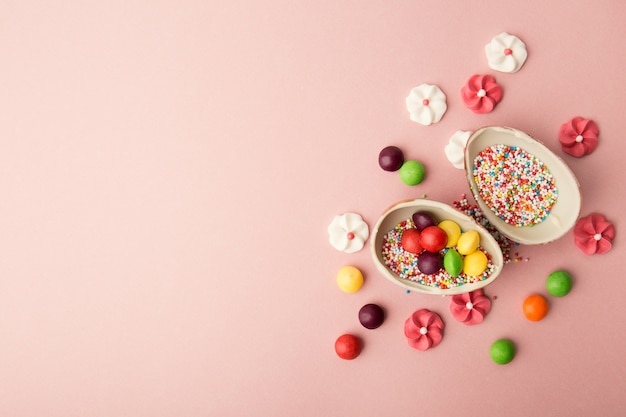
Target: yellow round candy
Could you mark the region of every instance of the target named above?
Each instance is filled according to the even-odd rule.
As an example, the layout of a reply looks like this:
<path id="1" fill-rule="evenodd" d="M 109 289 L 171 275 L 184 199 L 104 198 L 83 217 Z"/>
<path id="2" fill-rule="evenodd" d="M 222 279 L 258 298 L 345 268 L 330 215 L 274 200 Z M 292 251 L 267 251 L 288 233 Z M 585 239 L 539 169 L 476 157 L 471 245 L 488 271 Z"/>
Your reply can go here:
<path id="1" fill-rule="evenodd" d="M 474 252 L 478 248 L 480 241 L 480 236 L 478 232 L 474 230 L 473 230 L 462 233 L 457 242 L 457 250 L 460 254 L 464 255 L 468 255 Z"/>
<path id="2" fill-rule="evenodd" d="M 482 274 L 486 270 L 488 261 L 487 257 L 481 250 L 476 250 L 470 254 L 465 256 L 463 262 L 463 271 L 466 275 L 471 276 L 477 276 Z"/>
<path id="3" fill-rule="evenodd" d="M 337 275 L 337 284 L 339 288 L 343 291 L 347 293 L 353 293 L 359 290 L 362 286 L 364 281 L 362 272 L 357 268 L 353 266 L 343 266 L 339 271 Z"/>
<path id="4" fill-rule="evenodd" d="M 437 225 L 446 232 L 448 239 L 446 246 L 448 249 L 456 245 L 461 234 L 461 229 L 459 225 L 455 222 L 451 220 L 443 220 Z"/>

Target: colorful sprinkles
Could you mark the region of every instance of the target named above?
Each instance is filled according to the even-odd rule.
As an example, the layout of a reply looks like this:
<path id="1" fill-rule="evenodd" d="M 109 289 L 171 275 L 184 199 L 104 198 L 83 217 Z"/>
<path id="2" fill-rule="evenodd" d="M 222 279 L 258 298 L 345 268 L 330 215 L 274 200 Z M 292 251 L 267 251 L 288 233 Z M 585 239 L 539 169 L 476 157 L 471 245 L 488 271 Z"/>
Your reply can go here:
<path id="1" fill-rule="evenodd" d="M 401 245 L 401 238 L 404 230 L 416 227 L 410 218 L 398 224 L 383 237 L 382 248 L 382 255 L 384 264 L 401 278 L 434 288 L 447 289 L 482 281 L 487 279 L 495 269 L 491 255 L 485 251 L 482 247 L 477 248 L 487 255 L 488 262 L 486 270 L 481 275 L 471 276 L 462 273 L 455 277 L 446 272 L 443 267 L 438 273 L 428 275 L 421 273 L 417 267 L 418 261 L 418 256 L 405 251 Z M 444 255 L 448 249 L 444 249 L 441 253 Z"/>
<path id="2" fill-rule="evenodd" d="M 528 257 L 524 258 L 520 257 L 518 252 L 514 253 L 514 256 L 511 256 L 511 251 L 514 246 L 518 246 L 518 244 L 509 239 L 490 223 L 481 210 L 476 204 L 470 204 L 465 194 L 462 194 L 460 200 L 456 201 L 453 201 L 452 205 L 458 210 L 471 217 L 479 224 L 485 228 L 494 238 L 500 247 L 503 255 L 503 259 L 505 264 L 512 262 L 530 261 Z"/>
<path id="3" fill-rule="evenodd" d="M 523 149 L 516 146 L 498 144 L 487 148 L 478 153 L 473 162 L 473 169 L 474 181 L 477 186 L 479 195 L 496 215 L 505 222 L 516 227 L 533 226 L 545 220 L 549 214 L 558 197 L 558 193 L 553 176 L 543 162 Z"/>

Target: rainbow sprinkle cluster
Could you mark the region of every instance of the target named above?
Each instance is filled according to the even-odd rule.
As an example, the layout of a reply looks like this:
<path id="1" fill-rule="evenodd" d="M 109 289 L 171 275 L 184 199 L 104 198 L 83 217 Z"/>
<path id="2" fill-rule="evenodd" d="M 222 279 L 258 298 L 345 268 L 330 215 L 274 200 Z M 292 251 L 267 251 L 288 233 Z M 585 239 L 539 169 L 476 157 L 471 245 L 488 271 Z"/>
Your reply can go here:
<path id="1" fill-rule="evenodd" d="M 403 249 L 401 243 L 401 238 L 404 230 L 416 227 L 411 219 L 408 219 L 399 223 L 383 237 L 382 248 L 382 253 L 383 261 L 388 268 L 401 278 L 416 282 L 423 285 L 443 289 L 447 289 L 482 281 L 487 279 L 495 269 L 495 267 L 492 261 L 492 256 L 481 247 L 477 248 L 487 255 L 488 263 L 485 272 L 478 276 L 469 276 L 463 273 L 455 277 L 450 275 L 443 267 L 438 273 L 428 275 L 424 274 L 417 268 L 418 260 L 418 256 L 408 252 Z M 441 253 L 443 257 L 448 249 L 444 249 Z"/>
<path id="2" fill-rule="evenodd" d="M 548 168 L 535 156 L 518 147 L 499 144 L 487 148 L 478 153 L 473 162 L 473 173 L 480 197 L 500 219 L 516 227 L 530 226 L 540 223 L 546 219 L 557 199 L 558 193 L 554 179 Z"/>

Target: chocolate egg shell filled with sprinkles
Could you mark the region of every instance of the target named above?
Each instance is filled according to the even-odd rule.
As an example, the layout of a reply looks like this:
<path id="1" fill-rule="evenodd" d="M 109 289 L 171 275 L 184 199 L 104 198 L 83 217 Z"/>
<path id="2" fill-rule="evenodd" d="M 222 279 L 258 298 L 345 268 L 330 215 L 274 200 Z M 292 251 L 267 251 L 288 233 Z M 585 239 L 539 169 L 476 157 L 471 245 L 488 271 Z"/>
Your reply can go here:
<path id="1" fill-rule="evenodd" d="M 387 279 L 408 290 L 437 295 L 450 295 L 470 292 L 483 287 L 494 281 L 503 268 L 504 262 L 502 250 L 495 238 L 481 225 L 468 215 L 444 203 L 426 199 L 417 199 L 397 203 L 385 211 L 379 218 L 373 229 L 370 245 L 371 254 L 377 269 Z M 436 224 L 446 220 L 456 223 L 463 232 L 475 231 L 480 236 L 479 245 L 475 250 L 482 252 L 487 259 L 487 266 L 481 271 L 473 267 L 471 273 L 462 270 L 464 258 L 457 252 L 457 262 L 447 262 L 448 266 L 446 269 L 443 261 L 447 253 L 456 250 L 456 246 L 444 247 L 435 253 L 426 251 L 417 254 L 406 251 L 402 246 L 402 236 L 408 230 L 415 230 L 416 226 L 412 215 L 417 212 L 428 214 Z"/>
<path id="2" fill-rule="evenodd" d="M 465 150 L 465 163 L 466 175 L 474 198 L 489 222 L 508 238 L 515 242 L 532 245 L 549 243 L 565 235 L 574 225 L 580 213 L 581 205 L 581 195 L 579 183 L 565 162 L 543 144 L 522 131 L 506 127 L 492 126 L 479 129 L 473 132 L 468 140 Z"/>

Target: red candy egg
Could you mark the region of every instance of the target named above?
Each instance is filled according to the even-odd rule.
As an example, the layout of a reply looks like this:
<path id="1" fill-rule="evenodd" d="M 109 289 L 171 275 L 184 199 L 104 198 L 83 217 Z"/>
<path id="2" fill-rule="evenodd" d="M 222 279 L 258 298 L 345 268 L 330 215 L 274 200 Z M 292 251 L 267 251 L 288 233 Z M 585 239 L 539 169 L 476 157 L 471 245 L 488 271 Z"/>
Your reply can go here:
<path id="1" fill-rule="evenodd" d="M 416 229 L 406 229 L 403 233 L 401 239 L 401 244 L 402 248 L 406 251 L 415 254 L 420 254 L 423 250 L 422 246 L 420 243 L 420 232 Z"/>
<path id="2" fill-rule="evenodd" d="M 430 226 L 423 229 L 420 233 L 420 237 L 419 242 L 423 249 L 430 252 L 438 252 L 442 250 L 446 246 L 447 242 L 447 233 L 441 228 L 437 226 Z"/>
<path id="3" fill-rule="evenodd" d="M 343 359 L 347 360 L 351 360 L 359 356 L 362 347 L 361 342 L 357 337 L 351 334 L 344 334 L 337 339 L 335 343 L 335 350 L 338 356 Z"/>

